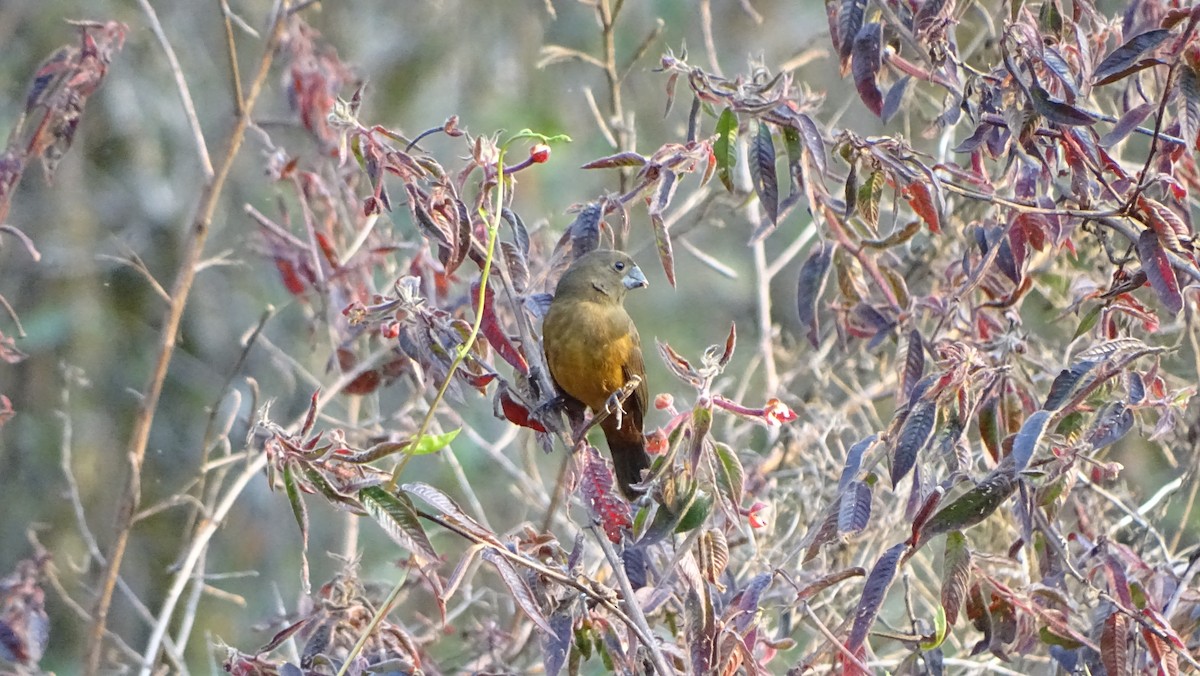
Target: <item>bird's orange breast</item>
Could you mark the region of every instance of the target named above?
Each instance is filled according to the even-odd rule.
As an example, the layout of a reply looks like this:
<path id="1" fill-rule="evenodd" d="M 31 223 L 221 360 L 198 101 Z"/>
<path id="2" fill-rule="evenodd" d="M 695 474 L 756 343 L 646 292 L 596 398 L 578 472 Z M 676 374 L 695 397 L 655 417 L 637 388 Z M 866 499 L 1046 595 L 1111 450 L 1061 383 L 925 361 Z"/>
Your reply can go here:
<path id="1" fill-rule="evenodd" d="M 640 349 L 636 332 L 628 315 L 621 306 L 588 302 L 566 302 L 552 305 L 543 325 L 544 346 L 549 368 L 555 381 L 564 392 L 596 411 L 602 410 L 607 398 L 626 383 L 626 367 L 633 352 Z"/>

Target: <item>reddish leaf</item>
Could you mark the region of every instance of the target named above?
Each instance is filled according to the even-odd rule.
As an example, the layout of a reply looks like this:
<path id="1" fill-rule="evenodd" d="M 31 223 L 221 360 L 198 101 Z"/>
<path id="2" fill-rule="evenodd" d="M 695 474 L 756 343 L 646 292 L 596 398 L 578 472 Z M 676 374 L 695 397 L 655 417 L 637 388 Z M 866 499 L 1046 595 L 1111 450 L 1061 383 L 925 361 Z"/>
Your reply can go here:
<path id="1" fill-rule="evenodd" d="M 721 356 L 718 358 L 717 363 L 719 367 L 724 368 L 732 358 L 736 344 L 736 322 L 731 322 L 730 330 L 727 336 Z"/>
<path id="2" fill-rule="evenodd" d="M 588 446 L 587 455 L 584 460 L 585 464 L 580 485 L 580 490 L 593 516 L 599 520 L 608 538 L 615 544 L 620 544 L 623 531 L 632 525 L 628 503 L 613 491 L 613 475 L 608 465 L 601 457 L 594 447 Z"/>
<path id="3" fill-rule="evenodd" d="M 943 562 L 943 570 L 941 594 L 941 603 L 945 612 L 947 625 L 952 626 L 956 621 L 966 595 L 968 577 L 972 563 L 972 556 L 966 537 L 959 531 L 951 531 L 947 537 Z"/>
<path id="4" fill-rule="evenodd" d="M 494 294 L 493 288 L 490 284 L 484 291 L 484 301 L 480 330 L 490 344 L 502 358 L 523 375 L 529 375 L 529 366 L 524 356 L 510 340 L 504 330 L 495 311 Z M 476 312 L 480 312 L 479 304 L 479 282 L 472 284 L 470 296 L 472 300 L 472 305 Z"/>
<path id="5" fill-rule="evenodd" d="M 1176 252 L 1183 252 L 1183 247 L 1179 238 L 1190 238 L 1191 232 L 1180 216 L 1172 209 L 1166 205 L 1153 199 L 1139 196 L 1138 205 L 1145 217 L 1146 221 L 1158 236 L 1163 248 Z"/>
<path id="6" fill-rule="evenodd" d="M 676 284 L 672 245 L 669 230 L 661 216 L 657 214 L 650 214 L 651 221 L 654 231 L 657 249 L 664 273 L 669 283 L 674 288 Z"/>
<path id="7" fill-rule="evenodd" d="M 1128 625 L 1128 617 L 1118 611 L 1114 611 L 1104 620 L 1104 627 L 1100 642 L 1102 661 L 1109 676 L 1124 676 L 1129 673 L 1128 666 L 1128 647 L 1127 643 Z"/>
<path id="8" fill-rule="evenodd" d="M 862 27 L 854 38 L 852 50 L 852 69 L 855 85 L 860 97 L 868 109 L 877 116 L 882 116 L 883 106 L 883 96 L 878 86 L 877 79 L 881 61 L 881 44 L 882 28 L 880 24 L 873 22 Z"/>
<path id="9" fill-rule="evenodd" d="M 502 383 L 497 391 L 495 400 L 498 404 L 504 418 L 515 424 L 541 432 L 547 431 L 543 424 L 532 416 L 527 406 L 520 402 L 512 396 L 511 389 Z"/>
<path id="10" fill-rule="evenodd" d="M 932 233 L 937 234 L 941 232 L 940 216 L 928 185 L 919 179 L 908 184 L 902 191 L 902 195 L 916 214 L 926 223 Z"/>
<path id="11" fill-rule="evenodd" d="M 1169 313 L 1175 315 L 1183 308 L 1183 301 L 1175 271 L 1166 252 L 1163 248 L 1159 237 L 1153 230 L 1143 230 L 1137 243 L 1137 253 L 1150 284 Z"/>
<path id="12" fill-rule="evenodd" d="M 1156 669 L 1157 676 L 1178 676 L 1179 672 L 1178 655 L 1172 651 L 1165 641 L 1147 628 L 1143 627 L 1141 632 Z"/>

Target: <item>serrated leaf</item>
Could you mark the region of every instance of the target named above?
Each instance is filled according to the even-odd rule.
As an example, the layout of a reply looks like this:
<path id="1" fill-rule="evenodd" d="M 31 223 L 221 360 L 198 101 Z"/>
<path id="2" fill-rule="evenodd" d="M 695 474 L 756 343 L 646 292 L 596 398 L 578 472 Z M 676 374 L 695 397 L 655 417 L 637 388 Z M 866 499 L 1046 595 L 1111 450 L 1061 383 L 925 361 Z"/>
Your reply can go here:
<path id="1" fill-rule="evenodd" d="M 866 0 L 842 0 L 840 9 L 837 16 L 837 31 L 838 51 L 842 64 L 844 73 L 846 64 L 852 53 L 854 39 L 859 33 L 862 27 L 866 8 Z"/>
<path id="2" fill-rule="evenodd" d="M 1109 148 L 1123 140 L 1136 128 L 1137 128 L 1148 115 L 1155 110 L 1156 105 L 1152 103 L 1144 103 L 1131 109 L 1123 114 L 1114 125 L 1111 130 L 1099 139 L 1098 145 L 1103 148 Z"/>
<path id="3" fill-rule="evenodd" d="M 851 447 L 847 453 L 847 458 L 840 477 L 838 489 L 839 493 L 845 491 L 852 481 L 857 475 L 862 463 L 862 457 L 867 448 L 868 448 L 878 440 L 878 434 L 873 434 L 856 443 Z"/>
<path id="4" fill-rule="evenodd" d="M 551 625 L 542 612 L 538 603 L 525 579 L 505 557 L 492 548 L 483 550 L 482 558 L 492 564 L 500 575 L 501 579 L 509 591 L 513 599 L 526 615 L 544 632 L 551 634 L 556 634 L 555 628 Z"/>
<path id="5" fill-rule="evenodd" d="M 899 110 L 908 86 L 912 80 L 911 76 L 906 75 L 891 86 L 888 91 L 883 103 L 881 117 L 884 124 L 887 124 Z"/>
<path id="6" fill-rule="evenodd" d="M 1102 407 L 1097 413 L 1093 422 L 1085 437 L 1086 441 L 1094 451 L 1109 446 L 1122 438 L 1132 429 L 1134 422 L 1133 412 L 1123 402 L 1110 402 Z"/>
<path id="7" fill-rule="evenodd" d="M 869 522 L 871 513 L 872 497 L 870 488 L 866 483 L 859 481 L 852 481 L 840 497 L 838 516 L 838 534 L 854 533 L 865 529 Z"/>
<path id="8" fill-rule="evenodd" d="M 823 242 L 815 248 L 801 266 L 799 275 L 797 299 L 799 321 L 806 329 L 806 336 L 810 344 L 816 349 L 820 344 L 820 330 L 817 309 L 817 302 L 825 286 L 835 246 L 831 243 Z"/>
<path id="9" fill-rule="evenodd" d="M 899 543 L 888 550 L 879 558 L 866 580 L 863 592 L 855 611 L 853 625 L 846 644 L 848 650 L 855 653 L 863 645 L 870 629 L 874 623 L 888 590 L 894 580 L 900 558 L 908 547 L 907 543 Z"/>
<path id="10" fill-rule="evenodd" d="M 905 360 L 905 365 L 901 381 L 901 401 L 908 401 L 916 385 L 924 375 L 925 369 L 925 353 L 923 339 L 918 329 L 913 329 L 909 334 Z"/>
<path id="11" fill-rule="evenodd" d="M 1170 36 L 1171 31 L 1164 29 L 1155 29 L 1132 37 L 1106 57 L 1097 68 L 1093 76 L 1096 86 L 1107 84 L 1116 80 L 1121 73 L 1132 66 L 1143 53 L 1156 47 Z"/>
<path id="12" fill-rule="evenodd" d="M 804 146 L 807 150 L 811 160 L 821 176 L 826 176 L 828 172 L 827 152 L 823 137 L 818 127 L 809 115 L 802 113 L 792 118 L 801 134 Z"/>
<path id="13" fill-rule="evenodd" d="M 760 122 L 750 150 L 751 156 L 751 173 L 755 191 L 771 223 L 777 226 L 779 213 L 778 178 L 776 172 L 775 149 L 770 127 L 766 123 Z"/>
<path id="14" fill-rule="evenodd" d="M 939 211 L 929 187 L 924 181 L 918 179 L 909 183 L 902 192 L 903 196 L 913 210 L 926 224 L 932 233 L 937 234 L 941 232 L 941 221 Z"/>
<path id="15" fill-rule="evenodd" d="M 689 639 L 689 651 L 692 673 L 702 674 L 709 673 L 713 654 L 713 634 L 715 630 L 715 622 L 711 605 L 694 587 L 689 587 L 685 598 L 684 613 L 687 620 L 687 632 Z"/>
<path id="16" fill-rule="evenodd" d="M 697 491 L 696 497 L 692 501 L 674 529 L 675 533 L 684 533 L 695 529 L 703 524 L 711 511 L 713 503 L 713 497 L 702 491 Z"/>
<path id="17" fill-rule="evenodd" d="M 972 563 L 972 555 L 965 535 L 960 531 L 951 531 L 947 537 L 943 562 L 943 569 L 941 595 L 941 605 L 944 610 L 947 624 L 951 625 L 955 624 L 967 592 L 967 582 Z"/>
<path id="18" fill-rule="evenodd" d="M 1082 126 L 1094 124 L 1099 120 L 1095 116 L 1088 112 L 1063 101 L 1054 98 L 1035 81 L 1030 87 L 1033 105 L 1036 112 L 1051 122 L 1059 125 L 1070 126 Z"/>
<path id="19" fill-rule="evenodd" d="M 569 612 L 560 611 L 553 614 L 549 619 L 549 624 L 555 631 L 550 633 L 538 632 L 539 643 L 543 657 L 544 672 L 545 676 L 557 676 L 566 662 L 573 635 L 572 629 L 573 617 Z"/>
<path id="20" fill-rule="evenodd" d="M 922 399 L 915 403 L 901 426 L 894 449 L 891 476 L 892 486 L 896 487 L 914 466 L 919 452 L 924 449 L 930 440 L 937 416 L 937 406 L 936 401 Z"/>
<path id="21" fill-rule="evenodd" d="M 402 491 L 395 494 L 390 493 L 380 486 L 370 486 L 359 490 L 358 497 L 363 507 L 370 515 L 396 543 L 408 550 L 415 556 L 426 561 L 436 561 L 438 556 L 421 525 L 416 510 L 408 496 Z"/>
<path id="22" fill-rule="evenodd" d="M 293 469 L 293 462 L 285 462 L 283 470 L 283 480 L 287 496 L 293 512 L 294 517 L 299 527 L 302 540 L 301 561 L 301 581 L 305 593 L 311 593 L 310 574 L 310 568 L 307 556 L 307 551 L 309 540 L 309 519 L 306 504 L 303 500 Z"/>
<path id="23" fill-rule="evenodd" d="M 852 72 L 857 92 L 868 109 L 878 117 L 882 117 L 883 107 L 883 96 L 878 86 L 877 79 L 881 63 L 882 26 L 878 23 L 873 22 L 863 26 L 854 37 L 852 48 Z"/>
<path id="24" fill-rule="evenodd" d="M 1053 382 L 1045 403 L 1042 408 L 1048 411 L 1056 411 L 1061 408 L 1075 391 L 1081 381 L 1095 366 L 1096 362 L 1088 360 L 1081 360 L 1072 365 L 1069 369 L 1063 369 Z"/>
<path id="25" fill-rule="evenodd" d="M 873 170 L 867 179 L 859 186 L 856 198 L 857 211 L 861 218 L 873 229 L 877 227 L 879 216 L 879 205 L 882 195 L 882 190 L 886 181 L 884 173 L 880 170 Z M 892 244 L 888 244 L 880 248 L 886 248 Z"/>
<path id="26" fill-rule="evenodd" d="M 734 507 L 740 507 L 744 489 L 744 470 L 740 460 L 735 452 L 728 446 L 717 442 L 714 446 L 714 451 L 717 461 L 717 473 L 716 478 L 718 487 Z"/>
<path id="27" fill-rule="evenodd" d="M 1014 472 L 1020 472 L 1025 469 L 1033 455 L 1045 431 L 1047 425 L 1054 412 L 1046 410 L 1040 410 L 1030 415 L 1023 424 L 1013 440 L 1011 457 L 1014 463 Z"/>
<path id="28" fill-rule="evenodd" d="M 1015 491 L 1019 481 L 1018 474 L 1010 471 L 1000 470 L 991 473 L 978 484 L 935 514 L 927 523 L 922 531 L 921 542 L 926 542 L 937 535 L 953 530 L 964 530 L 981 522 L 993 513 Z"/>
<path id="29" fill-rule="evenodd" d="M 1072 337 L 1072 341 L 1090 331 L 1096 324 L 1103 308 L 1101 305 L 1096 305 L 1083 316 Z"/>
<path id="30" fill-rule="evenodd" d="M 1127 643 L 1128 625 L 1128 617 L 1118 611 L 1113 611 L 1105 620 L 1100 642 L 1102 662 L 1109 676 L 1124 676 L 1129 673 L 1128 666 L 1128 647 Z"/>
<path id="31" fill-rule="evenodd" d="M 1140 233 L 1136 249 L 1143 268 L 1152 287 L 1167 311 L 1174 316 L 1183 308 L 1183 300 L 1173 266 L 1156 233 L 1150 230 L 1145 230 Z"/>
<path id="32" fill-rule="evenodd" d="M 716 158 L 718 177 L 727 190 L 732 194 L 735 190 L 732 177 L 737 162 L 736 143 L 738 132 L 738 122 L 736 114 L 729 108 L 725 108 L 719 117 L 716 126 L 716 133 L 717 137 L 713 144 L 713 153 Z"/>
<path id="33" fill-rule="evenodd" d="M 573 256 L 577 258 L 599 247 L 600 223 L 602 216 L 602 209 L 598 203 L 593 202 L 588 204 L 577 214 L 576 218 L 568 229 L 571 239 Z"/>
<path id="34" fill-rule="evenodd" d="M 478 538 L 496 545 L 501 545 L 500 541 L 494 533 L 469 516 L 448 496 L 440 490 L 422 482 L 414 482 L 402 485 L 404 492 L 417 496 L 440 512 L 443 518 L 457 525 Z"/>
<path id="35" fill-rule="evenodd" d="M 610 168 L 629 167 L 639 167 L 644 166 L 648 163 L 648 159 L 639 153 L 629 151 L 606 156 L 591 161 L 581 166 L 582 169 Z"/>
<path id="36" fill-rule="evenodd" d="M 650 218 L 655 236 L 656 247 L 665 276 L 674 289 L 676 283 L 672 243 L 668 227 L 663 218 L 657 214 L 651 214 Z"/>

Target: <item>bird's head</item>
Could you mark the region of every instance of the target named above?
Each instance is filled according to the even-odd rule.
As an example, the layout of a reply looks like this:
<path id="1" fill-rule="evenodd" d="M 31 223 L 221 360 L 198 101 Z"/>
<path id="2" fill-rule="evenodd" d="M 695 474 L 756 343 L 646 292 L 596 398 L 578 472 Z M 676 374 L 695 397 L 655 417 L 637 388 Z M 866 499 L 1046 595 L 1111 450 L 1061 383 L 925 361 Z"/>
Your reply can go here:
<path id="1" fill-rule="evenodd" d="M 569 290 L 574 293 L 587 296 L 598 294 L 618 302 L 622 301 L 626 293 L 631 289 L 647 287 L 648 283 L 642 271 L 628 254 L 620 251 L 605 249 L 599 249 L 590 252 L 575 260 L 563 275 L 557 287 L 556 294 L 561 294 Z"/>

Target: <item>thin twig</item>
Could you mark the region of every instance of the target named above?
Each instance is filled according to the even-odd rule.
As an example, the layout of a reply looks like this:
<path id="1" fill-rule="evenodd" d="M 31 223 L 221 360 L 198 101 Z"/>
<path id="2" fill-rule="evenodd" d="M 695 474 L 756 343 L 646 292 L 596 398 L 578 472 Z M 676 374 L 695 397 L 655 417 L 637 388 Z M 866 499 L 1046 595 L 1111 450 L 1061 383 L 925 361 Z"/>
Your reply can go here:
<path id="1" fill-rule="evenodd" d="M 146 16 L 152 30 L 164 51 L 170 71 L 175 81 L 176 87 L 196 148 L 205 181 L 211 181 L 214 176 L 213 166 L 190 92 L 174 49 L 168 39 L 153 7 L 148 0 L 136 0 Z"/>
<path id="2" fill-rule="evenodd" d="M 669 676 L 674 673 L 666 661 L 654 637 L 626 573 L 621 559 L 617 554 L 613 545 L 594 523 L 587 527 L 600 545 L 621 589 L 631 619 L 638 625 L 641 640 L 651 655 L 651 660 L 656 670 L 663 676 Z"/>
<path id="3" fill-rule="evenodd" d="M 229 135 L 226 150 L 219 167 L 211 176 L 202 190 L 195 215 L 188 230 L 185 248 L 171 293 L 171 301 L 163 321 L 156 360 L 134 420 L 126 454 L 129 470 L 118 513 L 108 563 L 101 580 L 93 613 L 93 624 L 89 632 L 84 673 L 94 676 L 99 670 L 108 612 L 141 495 L 141 473 L 153 421 L 176 343 L 180 325 L 219 198 L 245 136 L 253 108 L 264 85 L 285 25 L 281 6 L 277 6 L 271 33 L 259 62 L 257 73 L 247 97 L 245 114 L 238 117 Z M 156 628 L 154 651 L 148 651 L 147 661 L 152 663 L 166 625 Z M 147 675 L 151 667 L 144 665 Z"/>

